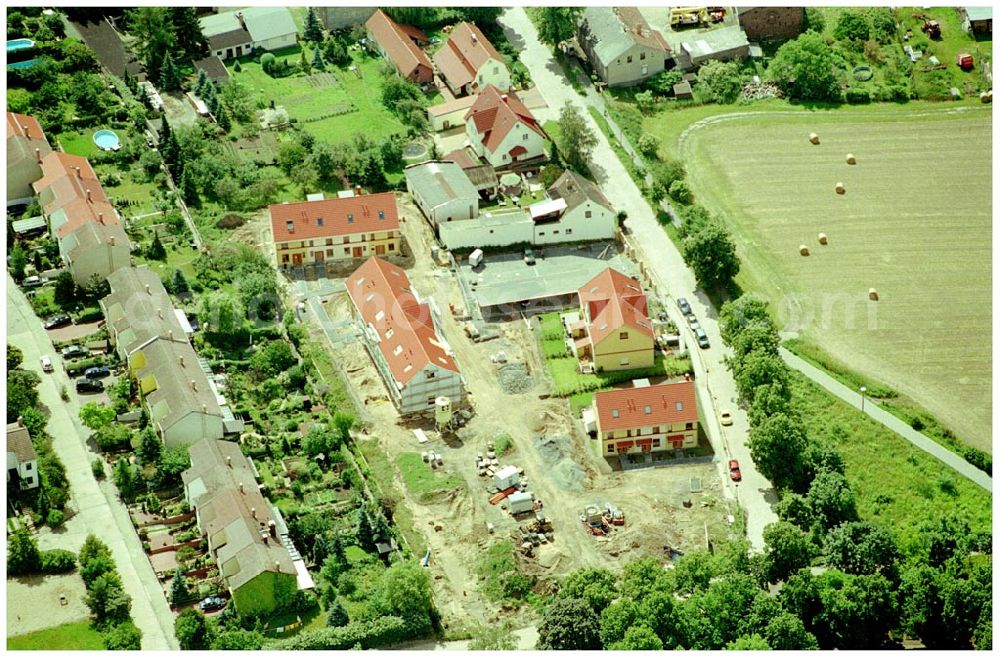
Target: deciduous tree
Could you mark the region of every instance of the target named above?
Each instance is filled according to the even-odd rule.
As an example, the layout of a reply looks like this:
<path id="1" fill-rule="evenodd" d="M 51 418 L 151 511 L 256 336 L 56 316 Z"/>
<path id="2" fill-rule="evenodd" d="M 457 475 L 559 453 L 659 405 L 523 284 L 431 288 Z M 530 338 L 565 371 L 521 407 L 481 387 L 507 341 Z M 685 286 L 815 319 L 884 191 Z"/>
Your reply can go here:
<path id="1" fill-rule="evenodd" d="M 575 31 L 577 18 L 583 9 L 579 7 L 539 7 L 532 12 L 540 41 L 551 46 L 557 46 L 560 42 L 573 38 Z"/>
<path id="2" fill-rule="evenodd" d="M 768 525 L 764 530 L 763 537 L 765 542 L 769 582 L 776 582 L 784 580 L 797 571 L 810 565 L 812 557 L 815 551 L 809 536 L 797 527 L 787 522 L 782 521 Z"/>
<path id="3" fill-rule="evenodd" d="M 538 635 L 537 650 L 595 650 L 601 648 L 600 633 L 600 620 L 590 603 L 582 599 L 557 597 L 543 612 L 541 622 L 538 627 Z"/>
<path id="4" fill-rule="evenodd" d="M 706 289 L 712 289 L 728 284 L 740 269 L 740 262 L 736 252 L 736 247 L 732 238 L 721 224 L 710 224 L 683 240 L 683 253 L 685 261 L 692 269 L 699 284 Z"/>
<path id="5" fill-rule="evenodd" d="M 201 612 L 193 608 L 186 608 L 175 618 L 175 635 L 182 650 L 203 650 L 209 648 L 210 640 L 210 634 L 205 617 Z"/>
<path id="6" fill-rule="evenodd" d="M 751 428 L 749 445 L 753 461 L 765 477 L 779 487 L 800 491 L 808 485 L 805 481 L 806 471 L 802 458 L 807 442 L 804 427 L 797 417 L 779 413 L 764 420 L 761 424 Z"/>
<path id="7" fill-rule="evenodd" d="M 786 94 L 795 99 L 817 101 L 840 101 L 841 93 L 835 70 L 841 60 L 819 33 L 807 32 L 794 40 L 785 43 L 778 50 L 768 68 L 768 76 L 777 83 Z"/>
<path id="8" fill-rule="evenodd" d="M 562 158 L 568 166 L 578 172 L 583 173 L 587 172 L 591 154 L 598 141 L 594 132 L 587 124 L 579 108 L 570 102 L 566 102 L 560 113 L 559 126 L 561 139 L 558 145 Z"/>

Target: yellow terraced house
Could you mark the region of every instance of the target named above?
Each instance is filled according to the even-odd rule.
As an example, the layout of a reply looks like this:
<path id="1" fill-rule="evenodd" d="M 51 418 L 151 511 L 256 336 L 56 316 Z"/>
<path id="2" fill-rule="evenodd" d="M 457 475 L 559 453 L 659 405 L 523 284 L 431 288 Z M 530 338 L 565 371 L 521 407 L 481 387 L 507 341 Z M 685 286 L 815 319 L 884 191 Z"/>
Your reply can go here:
<path id="1" fill-rule="evenodd" d="M 285 270 L 306 265 L 322 265 L 328 261 L 360 260 L 375 256 L 392 256 L 399 253 L 401 239 L 396 201 L 393 192 L 315 201 L 271 205 L 270 210 L 277 266 Z"/>
<path id="2" fill-rule="evenodd" d="M 605 456 L 623 454 L 660 451 L 696 447 L 698 440 L 698 412 L 693 381 L 684 381 L 653 386 L 643 385 L 595 393 L 593 407 L 596 420 L 597 436 Z"/>
<path id="3" fill-rule="evenodd" d="M 568 327 L 573 340 L 573 347 L 577 358 L 584 362 L 591 362 L 596 371 L 626 370 L 652 367 L 654 363 L 654 338 L 652 326 L 647 314 L 647 302 L 639 282 L 609 267 L 578 290 L 580 305 L 580 321 Z"/>

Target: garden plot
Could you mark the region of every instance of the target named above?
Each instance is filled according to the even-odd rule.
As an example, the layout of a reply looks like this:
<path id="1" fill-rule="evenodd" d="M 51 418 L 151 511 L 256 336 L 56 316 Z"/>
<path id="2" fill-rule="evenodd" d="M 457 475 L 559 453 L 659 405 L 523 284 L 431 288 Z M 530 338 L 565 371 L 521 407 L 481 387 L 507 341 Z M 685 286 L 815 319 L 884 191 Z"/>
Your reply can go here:
<path id="1" fill-rule="evenodd" d="M 988 451 L 991 445 L 991 223 L 992 219 L 991 114 L 987 106 L 948 107 L 911 104 L 905 108 L 879 107 L 819 113 L 739 113 L 700 122 L 689 128 L 681 143 L 693 188 L 703 204 L 725 217 L 735 234 L 743 268 L 738 280 L 744 289 L 760 291 L 769 297 L 783 330 L 797 332 L 845 366 L 914 398 L 970 444 Z M 868 289 L 877 288 L 880 301 L 869 301 Z M 809 132 L 820 135 L 820 145 L 809 144 Z M 799 256 L 802 243 L 811 247 L 811 256 Z M 827 233 L 828 246 L 819 245 L 817 234 Z M 846 194 L 835 194 L 835 183 L 843 182 Z M 857 165 L 846 164 L 846 153 L 856 155 Z"/>

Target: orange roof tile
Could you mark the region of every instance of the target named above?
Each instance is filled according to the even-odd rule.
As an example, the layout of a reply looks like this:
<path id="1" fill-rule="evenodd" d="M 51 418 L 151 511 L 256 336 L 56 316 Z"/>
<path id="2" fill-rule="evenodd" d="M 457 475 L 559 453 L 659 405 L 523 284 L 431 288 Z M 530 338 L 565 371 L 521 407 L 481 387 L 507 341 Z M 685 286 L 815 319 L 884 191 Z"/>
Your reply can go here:
<path id="1" fill-rule="evenodd" d="M 418 78 L 430 78 L 433 74 L 433 68 L 431 62 L 425 53 L 414 44 L 410 36 L 405 32 L 387 15 L 380 8 L 366 21 L 366 27 L 373 39 L 375 39 L 403 76 L 409 79 L 416 73 Z M 418 72 L 422 66 L 425 70 L 422 76 Z"/>
<path id="2" fill-rule="evenodd" d="M 580 288 L 578 292 L 581 305 L 586 311 L 590 320 L 588 332 L 594 345 L 598 344 L 608 335 L 624 326 L 632 327 L 653 338 L 652 325 L 648 317 L 647 301 L 639 282 L 611 268 L 607 268 Z"/>
<path id="3" fill-rule="evenodd" d="M 100 201 L 89 202 L 84 198 L 78 198 L 71 201 L 62 208 L 68 220 L 56 230 L 57 237 L 64 237 L 86 223 L 102 224 L 106 226 L 115 226 L 119 225 L 117 213 L 112 205 Z"/>
<path id="4" fill-rule="evenodd" d="M 465 119 L 473 119 L 481 140 L 486 148 L 491 152 L 498 148 L 504 139 L 517 123 L 521 122 L 547 140 L 550 139 L 528 109 L 513 91 L 503 94 L 494 85 L 488 85 L 480 93 Z"/>
<path id="5" fill-rule="evenodd" d="M 7 115 L 7 139 L 17 136 L 29 139 L 37 139 L 46 140 L 45 135 L 38 121 L 32 116 L 8 112 Z"/>
<path id="6" fill-rule="evenodd" d="M 599 426 L 602 432 L 677 423 L 697 422 L 698 416 L 694 381 L 683 381 L 669 384 L 619 389 L 595 393 L 594 400 L 597 412 Z"/>
<path id="7" fill-rule="evenodd" d="M 503 58 L 475 24 L 463 22 L 455 26 L 446 43 L 432 58 L 443 76 L 451 83 L 452 87 L 462 87 L 474 81 L 481 66 L 491 59 L 504 63 Z"/>
<path id="8" fill-rule="evenodd" d="M 270 205 L 270 213 L 275 243 L 355 234 L 399 230 L 398 212 L 394 195 L 391 191 L 383 193 L 317 201 Z"/>
<path id="9" fill-rule="evenodd" d="M 45 206 L 46 212 L 50 213 L 67 205 L 77 199 L 87 199 L 87 191 L 90 190 L 90 201 L 108 203 L 108 199 L 99 181 L 95 172 L 86 158 L 60 152 L 53 152 L 43 157 L 41 165 L 42 178 L 32 184 L 37 194 L 48 188 L 52 188 L 54 199 Z"/>
<path id="10" fill-rule="evenodd" d="M 458 367 L 437 337 L 429 305 L 420 301 L 403 269 L 376 257 L 371 257 L 346 280 L 347 291 L 363 320 L 375 330 L 379 337 L 379 348 L 395 379 L 405 385 L 415 375 L 431 364 L 458 373 Z"/>

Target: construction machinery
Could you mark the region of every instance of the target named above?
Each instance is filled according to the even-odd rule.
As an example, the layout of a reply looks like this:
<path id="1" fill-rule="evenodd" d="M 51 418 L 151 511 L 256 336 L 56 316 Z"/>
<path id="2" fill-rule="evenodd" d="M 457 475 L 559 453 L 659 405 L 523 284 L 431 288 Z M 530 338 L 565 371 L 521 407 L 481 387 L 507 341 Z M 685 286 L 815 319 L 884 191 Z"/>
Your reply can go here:
<path id="1" fill-rule="evenodd" d="M 596 505 L 590 505 L 585 508 L 584 512 L 580 517 L 585 529 L 591 534 L 597 536 L 602 536 L 607 534 L 611 528 L 604 516 L 603 511 Z"/>
<path id="2" fill-rule="evenodd" d="M 623 526 L 625 523 L 624 513 L 620 509 L 608 502 L 609 503 L 605 503 L 605 521 L 616 526 Z"/>
<path id="3" fill-rule="evenodd" d="M 709 24 L 710 16 L 707 7 L 679 7 L 671 9 L 671 15 L 670 24 L 673 29 Z"/>
<path id="4" fill-rule="evenodd" d="M 938 21 L 923 17 L 923 21 L 921 29 L 930 39 L 939 40 L 941 37 L 941 29 L 940 24 Z"/>
<path id="5" fill-rule="evenodd" d="M 726 9 L 723 7 L 708 7 L 707 9 L 710 19 L 712 23 L 718 23 L 724 21 L 726 14 Z"/>

